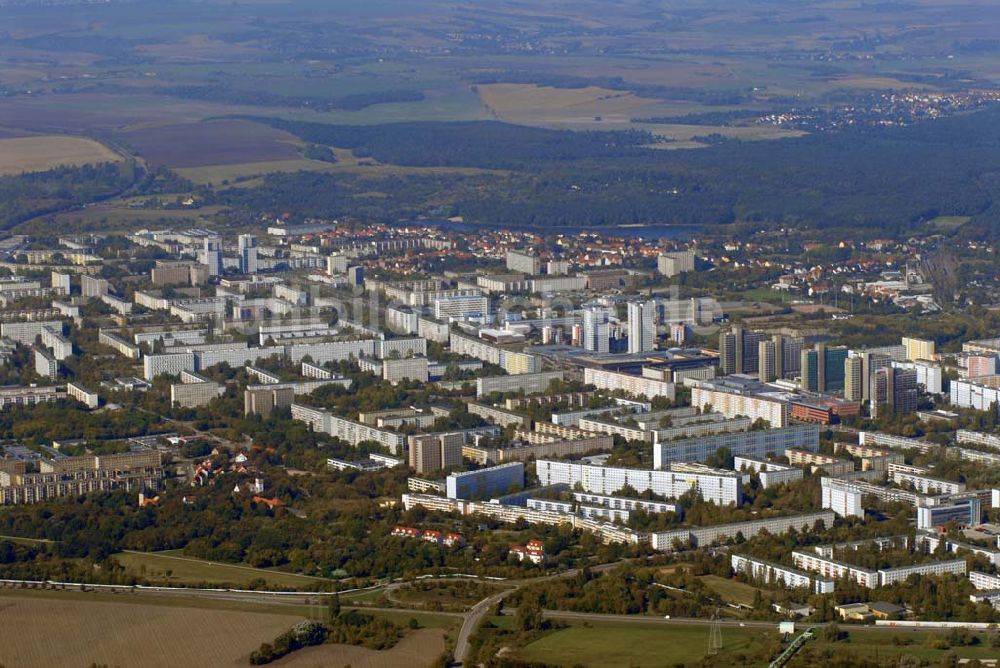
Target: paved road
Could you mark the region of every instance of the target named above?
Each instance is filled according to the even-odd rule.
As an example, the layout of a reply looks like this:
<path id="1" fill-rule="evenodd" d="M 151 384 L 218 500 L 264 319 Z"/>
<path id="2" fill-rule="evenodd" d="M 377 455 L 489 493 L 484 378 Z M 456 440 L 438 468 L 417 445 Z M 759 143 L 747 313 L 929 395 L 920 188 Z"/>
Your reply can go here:
<path id="1" fill-rule="evenodd" d="M 458 637 L 454 654 L 455 665 L 463 666 L 469 650 L 469 639 L 478 628 L 489 612 L 497 602 L 512 594 L 519 589 L 530 584 L 556 579 L 574 577 L 579 573 L 581 569 L 572 569 L 558 573 L 522 580 L 504 581 L 515 586 L 511 589 L 492 596 L 479 602 L 467 613 Z M 597 565 L 590 568 L 592 572 L 600 572 L 625 562 L 620 561 Z"/>
<path id="2" fill-rule="evenodd" d="M 465 616 L 456 644 L 454 655 L 456 666 L 464 666 L 469 649 L 469 639 L 492 609 L 498 602 L 513 593 L 517 589 L 510 589 L 485 599 L 476 604 Z"/>

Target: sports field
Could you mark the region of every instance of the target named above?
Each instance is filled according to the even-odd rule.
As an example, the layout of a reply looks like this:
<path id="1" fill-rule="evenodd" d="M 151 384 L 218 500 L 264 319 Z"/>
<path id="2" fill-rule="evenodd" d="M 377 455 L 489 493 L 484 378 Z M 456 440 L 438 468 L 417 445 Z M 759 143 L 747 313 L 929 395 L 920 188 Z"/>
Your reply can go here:
<path id="1" fill-rule="evenodd" d="M 61 166 L 79 166 L 104 162 L 116 162 L 123 158 L 97 141 L 80 137 L 49 135 L 40 136 L 0 138 L 0 175 L 7 175 L 46 170 Z"/>

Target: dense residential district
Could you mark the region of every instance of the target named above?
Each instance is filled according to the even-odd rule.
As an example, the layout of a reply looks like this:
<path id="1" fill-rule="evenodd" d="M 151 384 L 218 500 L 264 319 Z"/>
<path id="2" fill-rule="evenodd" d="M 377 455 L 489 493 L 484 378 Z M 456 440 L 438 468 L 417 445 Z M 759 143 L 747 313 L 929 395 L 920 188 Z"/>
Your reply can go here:
<path id="1" fill-rule="evenodd" d="M 514 586 L 481 592 L 486 605 L 515 607 L 522 632 L 540 628 L 558 611 L 743 623 L 874 625 L 993 629 L 1000 620 L 1000 318 L 989 306 L 997 266 L 991 249 L 973 242 L 942 259 L 939 238 L 807 241 L 789 233 L 751 234 L 744 243 L 708 237 L 690 242 L 580 234 L 545 235 L 416 225 L 391 227 L 312 221 L 230 236 L 203 229 L 143 230 L 132 234 L 5 238 L 0 286 L 0 431 L 0 573 L 6 582 L 59 582 L 101 586 L 175 586 L 171 573 L 136 566 L 128 557 L 167 550 L 183 557 L 311 576 L 308 589 L 333 593 L 428 577 L 464 577 Z M 460 662 L 494 657 L 505 631 L 470 612 L 452 652 Z M 262 579 L 243 586 L 250 591 L 287 588 Z M 382 596 L 383 607 L 407 606 Z"/>

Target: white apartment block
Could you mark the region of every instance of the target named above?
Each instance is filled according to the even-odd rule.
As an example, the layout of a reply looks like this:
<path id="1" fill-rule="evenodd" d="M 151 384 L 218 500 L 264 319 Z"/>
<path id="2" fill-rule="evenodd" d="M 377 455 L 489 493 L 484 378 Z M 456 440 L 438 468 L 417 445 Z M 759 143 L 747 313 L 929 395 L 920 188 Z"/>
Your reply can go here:
<path id="1" fill-rule="evenodd" d="M 34 348 L 34 357 L 35 371 L 38 375 L 51 380 L 58 377 L 59 365 L 58 361 L 46 350 L 42 348 Z"/>
<path id="2" fill-rule="evenodd" d="M 297 363 L 302 361 L 305 356 L 311 357 L 313 362 L 321 365 L 329 362 L 348 361 L 354 360 L 364 357 L 373 357 L 375 353 L 375 339 L 370 339 L 342 341 L 309 344 L 295 344 L 287 346 L 285 353 L 291 361 Z"/>
<path id="3" fill-rule="evenodd" d="M 382 378 L 394 385 L 402 381 L 409 380 L 425 383 L 428 381 L 428 360 L 424 357 L 411 357 L 398 359 L 383 359 L 382 364 Z"/>
<path id="4" fill-rule="evenodd" d="M 554 276 L 536 278 L 528 281 L 528 290 L 533 293 L 538 293 L 542 294 L 560 292 L 573 292 L 585 290 L 589 281 L 586 277 Z"/>
<path id="5" fill-rule="evenodd" d="M 171 385 L 171 403 L 184 407 L 190 408 L 204 405 L 217 398 L 224 392 L 224 387 L 201 376 L 188 371 L 182 371 L 180 375 L 180 383 Z"/>
<path id="6" fill-rule="evenodd" d="M 743 394 L 718 390 L 696 384 L 692 388 L 691 405 L 704 409 L 708 407 L 729 417 L 746 416 L 753 420 L 764 419 L 774 428 L 789 426 L 789 403 L 777 399 L 749 394 Z"/>
<path id="7" fill-rule="evenodd" d="M 100 301 L 116 312 L 122 315 L 127 315 L 131 314 L 133 306 L 131 302 L 126 301 L 110 294 L 105 294 L 100 296 Z"/>
<path id="8" fill-rule="evenodd" d="M 41 339 L 42 345 L 52 350 L 53 357 L 57 360 L 62 361 L 69 357 L 73 354 L 73 346 L 70 340 L 61 334 L 61 325 L 58 329 L 47 327 L 43 328 L 41 332 Z"/>
<path id="9" fill-rule="evenodd" d="M 864 519 L 865 513 L 862 504 L 863 493 L 858 486 L 835 478 L 823 477 L 821 480 L 822 508 L 832 510 L 840 517 L 858 517 Z"/>
<path id="10" fill-rule="evenodd" d="M 485 362 L 497 365 L 501 365 L 501 348 L 481 339 L 463 335 L 453 332 L 450 334 L 449 347 L 452 353 L 463 355 L 479 359 Z"/>
<path id="11" fill-rule="evenodd" d="M 631 511 L 642 510 L 648 513 L 657 513 L 678 512 L 678 506 L 671 503 L 659 501 L 651 501 L 624 497 L 575 492 L 573 496 L 575 501 L 592 505 Z"/>
<path id="12" fill-rule="evenodd" d="M 536 256 L 528 252 L 509 250 L 506 254 L 506 267 L 511 271 L 518 272 L 530 275 L 536 275 L 540 273 L 541 263 L 540 259 Z"/>
<path id="13" fill-rule="evenodd" d="M 196 368 L 195 354 L 191 351 L 181 353 L 175 353 L 148 355 L 143 358 L 143 376 L 145 380 L 150 381 L 160 375 L 179 376 L 182 371 L 194 372 Z"/>
<path id="14" fill-rule="evenodd" d="M 858 445 L 884 447 L 906 450 L 915 450 L 923 454 L 938 450 L 940 447 L 938 444 L 918 439 L 899 436 L 877 432 L 858 432 Z"/>
<path id="15" fill-rule="evenodd" d="M 327 411 L 292 403 L 291 410 L 293 419 L 305 422 L 311 426 L 314 431 L 326 433 L 342 440 L 354 446 L 366 441 L 372 441 L 380 444 L 388 448 L 391 454 L 396 455 L 403 454 L 405 450 L 405 435 L 394 432 L 376 428 L 362 423 L 332 415 Z"/>
<path id="16" fill-rule="evenodd" d="M 779 583 L 788 589 L 805 588 L 817 594 L 833 593 L 835 589 L 835 583 L 834 579 L 819 578 L 809 573 L 745 555 L 735 554 L 730 557 L 733 571 L 745 573 L 754 580 Z"/>
<path id="17" fill-rule="evenodd" d="M 742 490 L 740 477 L 737 473 L 724 471 L 704 472 L 679 472 L 605 467 L 568 461 L 537 460 L 536 471 L 542 487 L 561 483 L 573 487 L 579 483 L 585 492 L 610 496 L 628 484 L 639 493 L 650 491 L 659 496 L 667 498 L 677 498 L 692 489 L 697 489 L 702 499 L 722 505 L 733 504 L 739 505 L 742 501 Z"/>
<path id="18" fill-rule="evenodd" d="M 42 335 L 43 331 L 47 328 L 61 333 L 63 329 L 63 323 L 58 320 L 48 321 L 10 322 L 0 323 L 0 337 L 13 340 L 23 345 L 33 345 L 38 337 Z"/>
<path id="19" fill-rule="evenodd" d="M 477 379 L 477 397 L 482 397 L 497 392 L 501 393 L 522 392 L 526 394 L 546 392 L 553 380 L 563 380 L 563 372 L 559 371 L 531 373 L 505 376 L 494 376 Z"/>
<path id="20" fill-rule="evenodd" d="M 89 391 L 82 385 L 78 383 L 67 383 L 67 395 L 85 405 L 89 408 L 93 409 L 99 407 L 99 397 L 98 393 Z"/>
<path id="21" fill-rule="evenodd" d="M 877 588 L 879 584 L 879 572 L 841 562 L 813 553 L 808 552 L 792 551 L 792 559 L 796 566 L 807 571 L 818 573 L 825 579 L 836 580 L 846 578 L 854 581 L 865 588 Z"/>
<path id="22" fill-rule="evenodd" d="M 443 323 L 427 318 L 420 317 L 417 322 L 417 329 L 416 333 L 421 337 L 433 342 L 445 344 L 449 342 L 450 330 L 447 323 Z"/>
<path id="23" fill-rule="evenodd" d="M 661 254 L 657 260 L 657 271 L 667 277 L 672 277 L 683 272 L 694 271 L 695 263 L 694 251 L 681 251 L 679 252 L 669 252 Z"/>
<path id="24" fill-rule="evenodd" d="M 898 464 L 888 464 L 888 471 L 891 481 L 899 485 L 906 484 L 911 485 L 920 492 L 928 495 L 949 494 L 957 494 L 965 491 L 965 483 L 945 480 L 906 470 Z"/>
<path id="25" fill-rule="evenodd" d="M 451 318 L 460 320 L 472 316 L 484 316 L 489 314 L 489 298 L 481 294 L 462 294 L 450 296 L 436 296 L 433 303 L 434 309 L 434 319 L 447 321 Z M 413 331 L 417 330 L 414 322 Z"/>
<path id="26" fill-rule="evenodd" d="M 333 378 L 333 372 L 319 365 L 306 362 L 302 362 L 300 372 L 303 377 L 323 380 L 327 380 Z"/>
<path id="27" fill-rule="evenodd" d="M 656 346 L 656 327 L 655 323 L 656 305 L 652 300 L 645 302 L 631 302 L 627 303 L 628 341 L 628 353 L 640 353 L 654 350 Z"/>
<path id="28" fill-rule="evenodd" d="M 405 334 L 414 334 L 418 333 L 419 314 L 408 307 L 387 306 L 385 310 L 386 326 L 393 332 Z"/>
<path id="29" fill-rule="evenodd" d="M 384 360 L 393 357 L 398 357 L 402 358 L 418 356 L 426 356 L 427 352 L 427 343 L 426 339 L 418 338 L 383 339 L 376 342 L 376 354 L 378 358 Z"/>
<path id="30" fill-rule="evenodd" d="M 985 411 L 991 410 L 992 404 L 1000 404 L 1000 376 L 987 376 L 969 380 L 952 380 L 950 384 L 950 403 L 955 406 Z"/>
<path id="31" fill-rule="evenodd" d="M 968 573 L 969 579 L 974 588 L 981 590 L 1000 590 L 1000 575 L 994 575 L 976 571 L 972 571 Z"/>
<path id="32" fill-rule="evenodd" d="M 734 461 L 734 469 L 738 471 L 746 470 L 755 474 L 760 480 L 762 488 L 767 488 L 802 479 L 804 475 L 803 469 L 773 462 L 747 457 L 735 456 Z"/>
<path id="33" fill-rule="evenodd" d="M 85 297 L 99 297 L 108 294 L 110 288 L 110 284 L 107 280 L 86 275 L 81 275 L 81 294 Z"/>
<path id="34" fill-rule="evenodd" d="M 52 287 L 59 290 L 64 294 L 68 295 L 71 291 L 71 278 L 70 274 L 62 273 L 51 271 L 50 283 Z"/>
<path id="35" fill-rule="evenodd" d="M 648 399 L 655 397 L 665 397 L 671 400 L 675 399 L 675 384 L 625 373 L 588 368 L 584 368 L 584 382 L 598 388 L 612 391 L 621 390 L 635 397 L 644 396 Z"/>
<path id="36" fill-rule="evenodd" d="M 650 543 L 655 550 L 666 552 L 674 551 L 677 545 L 694 547 L 705 546 L 734 539 L 741 535 L 746 539 L 753 537 L 764 531 L 774 535 L 786 533 L 792 529 L 799 531 L 811 531 L 818 522 L 830 527 L 836 517 L 830 510 L 811 513 L 710 526 L 698 527 L 650 533 Z"/>
<path id="37" fill-rule="evenodd" d="M 993 450 L 1000 452 L 1000 436 L 963 429 L 959 429 L 956 433 L 956 439 L 958 443 L 971 443 L 981 445 Z"/>
<path id="38" fill-rule="evenodd" d="M 137 345 L 133 345 L 114 332 L 102 328 L 97 334 L 97 341 L 102 344 L 111 348 L 118 352 L 118 354 L 133 360 L 136 360 L 142 357 L 142 352 Z"/>
<path id="39" fill-rule="evenodd" d="M 948 574 L 958 574 L 965 575 L 967 571 L 966 561 L 961 559 L 946 561 L 935 561 L 927 563 L 879 570 L 880 586 L 887 586 L 899 582 L 906 581 L 910 575 L 936 576 Z"/>
<path id="40" fill-rule="evenodd" d="M 15 386 L 11 387 L 0 387 L 0 410 L 16 406 L 29 406 L 47 402 L 52 402 L 66 397 L 65 392 L 60 387 L 54 386 L 30 387 Z"/>

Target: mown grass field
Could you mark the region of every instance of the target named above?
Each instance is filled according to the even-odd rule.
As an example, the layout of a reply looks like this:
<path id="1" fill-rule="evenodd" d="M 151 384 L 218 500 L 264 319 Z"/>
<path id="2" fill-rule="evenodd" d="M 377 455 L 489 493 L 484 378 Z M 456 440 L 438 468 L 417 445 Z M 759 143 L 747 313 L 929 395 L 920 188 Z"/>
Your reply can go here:
<path id="1" fill-rule="evenodd" d="M 896 658 L 905 656 L 929 660 L 933 666 L 953 652 L 958 659 L 1000 659 L 1000 648 L 990 646 L 993 635 L 987 633 L 973 634 L 976 644 L 968 646 L 955 646 L 944 649 L 930 647 L 930 641 L 935 638 L 947 638 L 947 632 L 922 632 L 863 629 L 853 629 L 849 626 L 840 626 L 841 631 L 847 631 L 847 639 L 833 643 L 823 640 L 821 634 L 806 646 L 809 650 L 835 653 L 839 655 L 849 654 L 854 656 L 885 661 L 887 665 L 896 665 Z M 788 664 L 793 667 L 804 668 L 816 665 L 815 661 L 810 659 L 809 653 L 804 652 Z"/>
<path id="2" fill-rule="evenodd" d="M 593 622 L 556 631 L 518 650 L 517 654 L 522 660 L 542 662 L 559 666 L 583 665 L 589 668 L 617 668 L 623 666 L 660 667 L 697 661 L 705 657 L 709 647 L 709 626 L 649 625 L 620 622 Z M 720 665 L 726 665 L 724 658 L 731 655 L 754 652 L 766 638 L 773 637 L 776 632 L 726 627 L 723 631 L 723 648 Z"/>
<path id="3" fill-rule="evenodd" d="M 122 159 L 119 155 L 99 142 L 87 138 L 67 136 L 47 136 L 16 137 L 0 139 L 0 175 L 7 175 L 46 170 L 61 166 L 79 166 L 104 162 L 116 162 Z"/>
<path id="4" fill-rule="evenodd" d="M 720 596 L 725 601 L 731 603 L 747 605 L 753 605 L 757 589 L 747 584 L 712 575 L 701 576 L 702 582 L 710 589 Z"/>
<path id="5" fill-rule="evenodd" d="M 306 590 L 319 590 L 332 581 L 272 570 L 255 568 L 247 566 L 209 562 L 184 556 L 180 550 L 151 553 L 125 552 L 113 555 L 129 572 L 154 579 L 165 579 L 172 585 L 195 585 L 203 583 L 227 584 L 237 588 L 242 587 L 254 580 L 263 579 L 270 586 L 281 588 L 292 588 Z"/>

